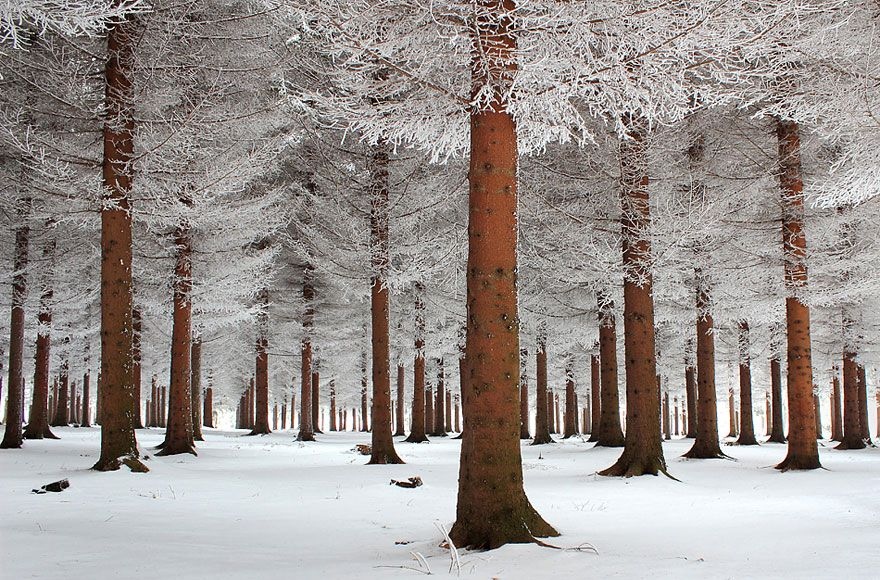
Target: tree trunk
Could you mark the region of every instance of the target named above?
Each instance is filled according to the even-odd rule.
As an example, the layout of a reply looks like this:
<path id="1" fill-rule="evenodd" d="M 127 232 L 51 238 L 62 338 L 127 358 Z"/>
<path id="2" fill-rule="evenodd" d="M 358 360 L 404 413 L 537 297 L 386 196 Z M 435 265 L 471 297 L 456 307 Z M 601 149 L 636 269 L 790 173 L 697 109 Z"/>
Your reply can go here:
<path id="1" fill-rule="evenodd" d="M 680 425 L 679 400 L 677 396 L 674 399 L 674 429 L 673 434 L 677 437 L 681 435 Z"/>
<path id="2" fill-rule="evenodd" d="M 843 354 L 843 436 L 840 443 L 835 449 L 864 449 L 867 445 L 862 437 L 862 431 L 860 423 L 859 403 L 858 366 L 855 360 L 857 354 L 848 348 Z"/>
<path id="3" fill-rule="evenodd" d="M 860 427 L 862 439 L 869 446 L 873 446 L 871 439 L 868 418 L 866 369 L 863 365 L 858 364 L 858 383 Z"/>
<path id="4" fill-rule="evenodd" d="M 815 422 L 812 395 L 813 388 L 809 307 L 801 301 L 799 295 L 806 289 L 808 281 L 806 262 L 806 241 L 804 229 L 804 201 L 800 159 L 799 128 L 797 122 L 778 120 L 776 124 L 778 144 L 783 213 L 782 228 L 785 284 L 786 292 L 787 378 L 789 413 L 789 440 L 787 457 L 776 467 L 782 471 L 820 468 L 815 428 Z"/>
<path id="5" fill-rule="evenodd" d="M 697 435 L 693 447 L 683 456 L 689 458 L 721 458 L 725 457 L 720 448 L 717 412 L 715 373 L 714 322 L 710 309 L 710 301 L 708 285 L 702 273 L 698 269 L 695 273 L 696 281 L 696 306 L 697 318 L 696 327 L 697 361 L 698 415 Z M 736 424 L 731 419 L 731 428 Z"/>
<path id="6" fill-rule="evenodd" d="M 361 426 L 360 431 L 365 432 L 370 432 L 370 426 L 367 419 L 368 415 L 369 403 L 368 390 L 369 378 L 368 380 L 366 361 L 366 353 L 362 353 L 362 361 L 361 398 Z"/>
<path id="7" fill-rule="evenodd" d="M 461 434 L 461 418 L 460 399 L 458 394 L 456 394 L 454 399 L 454 431 Z M 878 413 L 880 413 L 880 408 L 878 408 Z"/>
<path id="8" fill-rule="evenodd" d="M 424 339 L 425 333 L 424 303 L 422 298 L 424 291 L 423 285 L 417 283 L 415 287 L 416 298 L 415 303 L 415 312 L 414 331 L 415 339 L 414 344 L 415 348 L 413 392 L 410 433 L 405 441 L 413 443 L 427 442 L 426 431 L 425 369 L 425 343 Z"/>
<path id="9" fill-rule="evenodd" d="M 316 434 L 322 434 L 323 432 L 321 427 L 320 416 L 321 407 L 320 404 L 320 374 L 318 370 L 318 364 L 314 364 L 311 381 L 312 387 L 312 421 L 313 429 Z"/>
<path id="10" fill-rule="evenodd" d="M 728 390 L 729 423 L 730 427 L 730 432 L 728 437 L 732 438 L 737 437 L 738 433 L 737 426 L 737 414 L 735 402 L 735 395 L 734 390 L 731 386 Z"/>
<path id="11" fill-rule="evenodd" d="M 781 364 L 777 354 L 770 360 L 771 372 L 771 409 L 772 413 L 771 426 L 771 433 L 768 442 L 785 443 L 786 439 L 784 432 L 782 402 Z"/>
<path id="12" fill-rule="evenodd" d="M 697 398 L 696 369 L 693 365 L 686 361 L 685 377 L 686 381 L 686 394 L 687 420 L 686 437 L 695 439 L 697 430 L 698 419 L 697 410 L 698 403 Z"/>
<path id="13" fill-rule="evenodd" d="M 628 115 L 624 119 L 629 131 L 620 146 L 622 227 L 624 275 L 624 314 L 626 393 L 627 400 L 625 445 L 623 453 L 615 465 L 599 474 L 621 476 L 667 473 L 662 449 L 659 417 L 660 403 L 656 383 L 656 365 L 654 319 L 653 284 L 650 268 L 651 248 L 649 236 L 650 226 L 650 213 L 648 192 L 647 123 L 643 118 Z M 604 350 L 601 364 L 605 365 Z"/>
<path id="14" fill-rule="evenodd" d="M 565 371 L 566 379 L 565 404 L 563 438 L 569 438 L 577 435 L 576 426 L 577 406 L 575 400 L 575 386 L 573 364 L 573 359 L 568 354 Z"/>
<path id="15" fill-rule="evenodd" d="M 194 336 L 191 347 L 191 402 L 193 433 L 194 441 L 204 441 L 201 427 L 203 422 L 202 416 L 203 408 L 201 398 L 202 391 L 201 380 L 201 363 L 202 343 L 201 336 Z"/>
<path id="16" fill-rule="evenodd" d="M 816 423 L 817 439 L 822 439 L 822 432 L 823 432 L 821 420 L 821 411 L 820 402 L 818 394 L 814 393 L 813 397 L 814 401 L 814 412 Z"/>
<path id="17" fill-rule="evenodd" d="M 89 371 L 86 371 L 83 376 L 83 389 L 80 427 L 91 427 L 90 408 L 90 375 Z"/>
<path id="18" fill-rule="evenodd" d="M 748 322 L 742 321 L 739 325 L 739 349 L 739 375 L 740 397 L 740 434 L 737 441 L 737 445 L 757 445 L 754 427 L 750 359 L 750 343 Z"/>
<path id="19" fill-rule="evenodd" d="M 336 394 L 335 380 L 331 379 L 329 383 L 329 431 L 338 431 L 337 417 Z"/>
<path id="20" fill-rule="evenodd" d="M 315 441 L 315 434 L 311 415 L 312 401 L 311 369 L 312 361 L 312 345 L 311 341 L 314 313 L 314 303 L 313 270 L 310 264 L 303 267 L 303 294 L 304 306 L 302 323 L 303 327 L 303 336 L 301 344 L 301 379 L 300 402 L 300 416 L 299 429 L 297 437 L 297 441 Z M 292 410 L 296 404 L 292 402 Z M 290 425 L 293 429 L 293 419 Z"/>
<path id="21" fill-rule="evenodd" d="M 64 427 L 68 426 L 70 422 L 69 413 L 70 408 L 69 387 L 69 379 L 68 362 L 64 360 L 61 367 L 59 385 L 59 396 L 56 402 L 56 412 L 51 425 L 57 427 Z"/>
<path id="22" fill-rule="evenodd" d="M 176 228 L 174 239 L 176 250 L 176 258 L 173 292 L 173 321 L 171 343 L 171 361 L 167 425 L 164 443 L 156 455 L 165 456 L 186 453 L 196 454 L 192 418 L 191 378 L 192 310 L 191 296 L 192 288 L 192 241 L 188 224 L 181 224 Z"/>
<path id="23" fill-rule="evenodd" d="M 434 422 L 435 418 L 434 405 L 435 400 L 433 387 L 427 383 L 425 393 L 425 424 L 426 432 L 432 434 L 434 430 Z"/>
<path id="24" fill-rule="evenodd" d="M 394 435 L 397 436 L 405 436 L 405 370 L 403 364 L 397 364 L 397 373 L 396 416 L 396 427 Z"/>
<path id="25" fill-rule="evenodd" d="M 434 429 L 430 434 L 433 436 L 446 437 L 447 433 L 445 429 L 445 374 L 444 370 L 443 359 L 441 358 L 437 360 L 437 380 L 435 392 L 434 415 Z"/>
<path id="26" fill-rule="evenodd" d="M 141 414 L 142 360 L 141 346 L 142 320 L 140 309 L 132 308 L 132 327 L 133 331 L 132 340 L 132 355 L 134 390 L 133 389 L 135 414 L 134 419 L 136 429 L 143 429 L 144 425 Z"/>
<path id="27" fill-rule="evenodd" d="M 527 361 L 528 353 L 526 349 L 520 349 L 520 439 L 530 439 L 529 425 L 530 421 L 529 412 L 528 381 L 527 376 Z"/>
<path id="28" fill-rule="evenodd" d="M 203 427 L 214 428 L 215 426 L 213 422 L 213 388 L 209 386 L 205 391 L 203 417 Z"/>
<path id="29" fill-rule="evenodd" d="M 547 366 L 546 337 L 542 328 L 537 337 L 536 366 L 536 419 L 535 436 L 531 445 L 549 444 L 554 442 L 551 436 L 551 419 L 552 395 L 548 396 Z"/>
<path id="30" fill-rule="evenodd" d="M 618 382 L 617 344 L 616 325 L 613 302 L 607 299 L 603 293 L 597 293 L 599 323 L 600 367 L 600 419 L 596 441 L 596 446 L 611 447 L 622 447 L 626 443 L 620 420 L 620 410 Z"/>
<path id="31" fill-rule="evenodd" d="M 452 431 L 452 392 L 448 389 L 446 390 L 445 411 L 445 429 L 447 433 Z"/>
<path id="32" fill-rule="evenodd" d="M 838 369 L 835 365 L 832 369 L 831 409 L 831 426 L 832 432 L 831 439 L 835 441 L 842 441 L 843 437 L 842 415 L 841 408 L 840 385 L 838 374 Z"/>
<path id="33" fill-rule="evenodd" d="M 137 471 L 148 471 L 140 461 L 135 434 L 135 404 L 132 337 L 132 218 L 130 194 L 132 185 L 132 169 L 130 165 L 134 151 L 134 100 L 133 79 L 134 47 L 139 35 L 139 24 L 134 16 L 126 16 L 108 26 L 108 51 L 105 72 L 105 105 L 106 117 L 103 130 L 103 158 L 102 179 L 104 198 L 101 213 L 101 348 L 100 396 L 101 454 L 93 469 L 104 471 L 118 469 L 122 463 Z"/>
<path id="34" fill-rule="evenodd" d="M 506 109 L 498 82 L 509 83 L 508 72 L 515 68 L 516 41 L 512 32 L 514 0 L 480 0 L 474 36 L 474 55 L 488 55 L 486 70 L 479 56 L 474 56 L 472 74 L 475 92 L 489 81 L 497 88 L 489 110 L 470 112 L 469 224 L 468 229 L 466 366 L 465 417 L 460 464 L 456 519 L 449 536 L 457 547 L 468 549 L 493 549 L 508 543 L 532 542 L 537 537 L 556 536 L 557 532 L 532 507 L 524 492 L 519 437 L 519 321 L 517 299 L 517 136 L 514 118 Z"/>
<path id="35" fill-rule="evenodd" d="M 663 412 L 662 421 L 662 427 L 665 440 L 670 440 L 671 438 L 670 404 L 668 390 L 663 394 L 662 405 Z"/>
<path id="36" fill-rule="evenodd" d="M 255 346 L 256 359 L 255 364 L 255 420 L 250 435 L 262 435 L 271 433 L 269 422 L 269 393 L 268 370 L 268 319 L 269 297 L 268 289 L 264 288 L 259 291 L 257 299 L 261 307 L 257 320 L 257 338 Z"/>
<path id="37" fill-rule="evenodd" d="M 601 410 L 601 397 L 600 358 L 598 354 L 591 354 L 591 387 L 590 396 L 588 399 L 588 407 L 590 411 L 589 422 L 585 419 L 585 425 L 589 425 L 588 429 L 584 430 L 590 434 L 588 441 L 593 442 L 597 442 L 600 434 Z"/>
<path id="38" fill-rule="evenodd" d="M 9 355 L 9 369 L 6 408 L 6 425 L 0 449 L 21 448 L 23 443 L 23 434 L 21 417 L 23 409 L 22 394 L 24 343 L 25 324 L 24 320 L 27 295 L 27 276 L 29 235 L 30 231 L 27 221 L 30 211 L 31 199 L 20 200 L 21 207 L 18 213 L 19 225 L 15 230 L 15 252 L 13 262 L 13 271 Z"/>
<path id="39" fill-rule="evenodd" d="M 33 397 L 27 426 L 23 434 L 24 439 L 41 439 L 46 438 L 57 439 L 49 427 L 49 388 L 53 291 L 51 282 L 47 282 L 41 292 L 38 316 L 38 327 L 34 359 L 35 367 Z M 51 237 L 43 251 L 44 260 L 51 264 L 55 247 L 55 238 Z"/>

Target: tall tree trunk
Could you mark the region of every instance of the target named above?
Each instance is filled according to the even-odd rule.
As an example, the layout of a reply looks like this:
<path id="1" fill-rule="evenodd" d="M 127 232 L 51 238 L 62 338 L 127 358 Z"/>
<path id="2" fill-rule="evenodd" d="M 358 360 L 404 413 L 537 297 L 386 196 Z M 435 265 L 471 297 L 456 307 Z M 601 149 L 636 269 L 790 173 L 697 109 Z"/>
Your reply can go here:
<path id="1" fill-rule="evenodd" d="M 868 445 L 874 447 L 871 439 L 868 418 L 866 370 L 862 363 L 857 365 L 858 371 L 859 415 L 859 421 L 862 439 Z"/>
<path id="2" fill-rule="evenodd" d="M 530 419 L 529 414 L 528 380 L 527 377 L 527 363 L 528 351 L 522 348 L 520 351 L 520 439 L 530 439 L 531 437 L 529 430 Z"/>
<path id="3" fill-rule="evenodd" d="M 197 335 L 193 337 L 191 348 L 191 402 L 193 433 L 194 441 L 204 441 L 201 427 L 203 422 L 202 417 L 203 408 L 201 398 L 202 391 L 201 374 L 201 364 L 202 342 L 201 336 Z"/>
<path id="4" fill-rule="evenodd" d="M 532 542 L 537 537 L 556 536 L 557 532 L 543 520 L 527 499 L 523 486 L 519 431 L 519 321 L 517 301 L 517 137 L 515 120 L 507 110 L 499 83 L 507 84 L 516 65 L 516 42 L 512 29 L 514 0 L 480 0 L 475 26 L 472 76 L 475 93 L 488 83 L 496 87 L 492 102 L 487 110 L 470 112 L 469 222 L 468 227 L 467 300 L 465 422 L 461 450 L 456 520 L 449 536 L 457 547 L 472 549 L 493 549 L 508 543 Z M 485 63 L 479 55 L 487 55 Z"/>
<path id="5" fill-rule="evenodd" d="M 415 319 L 414 323 L 415 337 L 414 377 L 410 433 L 405 441 L 413 443 L 427 442 L 426 431 L 425 369 L 425 343 L 424 339 L 425 331 L 424 304 L 422 297 L 424 289 L 420 284 L 416 284 Z"/>
<path id="6" fill-rule="evenodd" d="M 748 322 L 742 320 L 739 325 L 739 375 L 740 397 L 740 434 L 737 441 L 737 445 L 758 445 L 754 429 L 752 394 L 750 359 L 750 343 Z"/>
<path id="7" fill-rule="evenodd" d="M 687 422 L 686 437 L 696 439 L 698 420 L 698 413 L 697 409 L 698 405 L 697 396 L 696 367 L 687 360 L 686 363 L 685 375 L 686 389 Z"/>
<path id="8" fill-rule="evenodd" d="M 25 318 L 25 305 L 27 297 L 27 275 L 29 240 L 30 231 L 27 220 L 30 212 L 31 199 L 22 199 L 18 213 L 19 225 L 15 230 L 15 252 L 13 260 L 13 271 L 9 355 L 9 364 L 8 387 L 6 405 L 6 425 L 0 449 L 22 448 L 23 434 L 21 417 L 23 409 L 22 394 Z"/>
<path id="9" fill-rule="evenodd" d="M 737 424 L 737 414 L 735 400 L 735 393 L 732 387 L 728 389 L 729 424 L 730 426 L 730 434 L 727 436 L 732 438 L 737 437 L 738 433 Z"/>
<path id="10" fill-rule="evenodd" d="M 430 383 L 427 383 L 425 393 L 425 427 L 427 433 L 433 433 L 434 429 L 434 421 L 435 417 L 434 406 L 434 391 Z"/>
<path id="11" fill-rule="evenodd" d="M 215 426 L 213 422 L 213 388 L 209 386 L 205 392 L 204 404 L 203 419 L 203 427 L 214 428 Z"/>
<path id="12" fill-rule="evenodd" d="M 536 419 L 535 436 L 531 445 L 549 444 L 554 442 L 551 436 L 551 430 L 552 414 L 550 410 L 552 406 L 552 395 L 548 391 L 547 366 L 546 339 L 545 332 L 542 328 L 537 337 L 536 364 Z"/>
<path id="13" fill-rule="evenodd" d="M 832 369 L 831 409 L 831 413 L 832 419 L 831 424 L 832 432 L 831 439 L 835 441 L 842 441 L 843 437 L 842 414 L 841 408 L 840 385 L 838 374 L 838 369 L 835 365 Z"/>
<path id="14" fill-rule="evenodd" d="M 59 396 L 56 402 L 56 412 L 51 425 L 58 427 L 65 427 L 69 425 L 70 421 L 69 417 L 70 401 L 69 394 L 70 390 L 69 385 L 69 364 L 67 360 L 63 360 L 61 367 L 59 381 Z"/>
<path id="15" fill-rule="evenodd" d="M 255 346 L 256 359 L 255 364 L 255 418 L 250 435 L 262 435 L 271 433 L 269 421 L 269 395 L 268 372 L 268 319 L 269 297 L 268 289 L 264 288 L 258 293 L 257 300 L 261 307 L 257 322 L 257 338 Z"/>
<path id="16" fill-rule="evenodd" d="M 785 443 L 786 439 L 784 432 L 782 402 L 781 364 L 778 354 L 774 354 L 770 361 L 771 389 L 771 409 L 772 413 L 771 424 L 771 433 L 768 442 Z"/>
<path id="17" fill-rule="evenodd" d="M 329 431 L 338 431 L 337 416 L 336 393 L 335 380 L 331 379 L 329 383 L 329 399 L 330 397 L 329 406 Z"/>
<path id="18" fill-rule="evenodd" d="M 361 385 L 361 426 L 360 431 L 365 432 L 370 432 L 370 426 L 367 421 L 369 405 L 368 389 L 369 381 L 367 367 L 367 357 L 366 352 L 362 352 Z"/>
<path id="19" fill-rule="evenodd" d="M 620 411 L 618 379 L 617 346 L 616 324 L 613 303 L 602 293 L 597 293 L 599 325 L 600 367 L 600 405 L 601 411 L 596 445 L 604 447 L 622 447 L 626 443 L 620 420 Z"/>
<path id="20" fill-rule="evenodd" d="M 439 358 L 437 361 L 437 380 L 435 392 L 434 417 L 434 428 L 430 435 L 446 438 L 447 434 L 445 427 L 445 374 L 444 370 L 443 359 Z"/>
<path id="21" fill-rule="evenodd" d="M 81 418 L 80 427 L 91 427 L 90 412 L 90 374 L 88 370 L 83 374 L 83 391 L 81 413 Z"/>
<path id="22" fill-rule="evenodd" d="M 134 404 L 135 412 L 134 421 L 136 429 L 143 429 L 144 425 L 141 414 L 142 360 L 141 344 L 142 324 L 142 318 L 140 308 L 132 308 L 132 330 L 133 328 L 132 343 L 133 385 Z"/>
<path id="23" fill-rule="evenodd" d="M 108 51 L 105 72 L 105 105 L 106 117 L 103 130 L 103 158 L 102 179 L 104 198 L 101 213 L 101 349 L 100 396 L 101 454 L 93 469 L 104 471 L 118 469 L 122 463 L 137 471 L 149 471 L 140 461 L 135 434 L 135 404 L 132 337 L 132 219 L 131 204 L 132 170 L 131 163 L 134 151 L 134 101 L 133 78 L 134 50 L 140 27 L 134 16 L 127 16 L 110 24 L 108 30 Z"/>
<path id="24" fill-rule="evenodd" d="M 40 298 L 38 317 L 38 326 L 35 350 L 34 363 L 35 367 L 33 397 L 27 426 L 23 434 L 25 439 L 41 439 L 46 438 L 57 439 L 49 427 L 49 386 L 53 290 L 51 281 L 47 281 L 43 287 Z M 53 259 L 55 247 L 55 239 L 53 235 L 47 243 L 43 250 L 43 257 L 50 265 Z"/>
<path id="25" fill-rule="evenodd" d="M 698 417 L 697 434 L 693 447 L 683 456 L 690 458 L 720 458 L 725 457 L 720 448 L 717 411 L 715 372 L 714 322 L 710 309 L 710 301 L 708 283 L 698 269 L 695 273 L 696 283 L 696 310 L 697 314 L 696 329 L 697 359 Z M 735 422 L 731 419 L 731 428 Z"/>
<path id="26" fill-rule="evenodd" d="M 647 138 L 647 122 L 641 117 L 628 115 L 623 118 L 628 130 L 620 145 L 621 191 L 621 218 L 623 245 L 624 281 L 624 314 L 626 393 L 627 400 L 625 446 L 623 453 L 613 467 L 599 472 L 603 475 L 627 476 L 667 473 L 661 442 L 659 413 L 660 407 L 659 394 L 656 387 L 656 353 L 655 345 L 653 287 L 651 268 L 650 217 L 648 185 Z"/>
<path id="27" fill-rule="evenodd" d="M 311 413 L 312 403 L 311 367 L 312 363 L 312 345 L 311 341 L 314 315 L 314 303 L 313 270 L 310 264 L 303 267 L 303 294 L 304 306 L 302 323 L 303 327 L 303 336 L 301 346 L 301 378 L 300 401 L 300 416 L 299 429 L 297 437 L 297 441 L 315 441 L 315 436 Z M 291 408 L 296 408 L 293 402 Z M 290 425 L 293 429 L 293 419 Z"/>
<path id="28" fill-rule="evenodd" d="M 320 418 L 321 413 L 320 392 L 320 378 L 319 365 L 317 362 L 313 367 L 312 377 L 311 381 L 312 385 L 312 420 L 313 428 L 316 434 L 322 434 Z"/>
<path id="29" fill-rule="evenodd" d="M 445 429 L 447 433 L 452 431 L 452 392 L 448 389 L 446 390 L 445 411 Z"/>
<path id="30" fill-rule="evenodd" d="M 405 369 L 403 364 L 397 364 L 397 371 L 396 414 L 396 426 L 394 434 L 396 436 L 405 436 Z"/>
<path id="31" fill-rule="evenodd" d="M 591 354 L 591 389 L 588 401 L 590 411 L 589 424 L 585 416 L 585 424 L 590 425 L 586 431 L 590 433 L 589 442 L 597 442 L 600 434 L 601 410 L 601 390 L 600 367 L 600 358 L 598 354 Z"/>
<path id="32" fill-rule="evenodd" d="M 778 146 L 783 213 L 782 228 L 785 286 L 786 292 L 787 377 L 789 412 L 789 440 L 787 457 L 776 467 L 782 471 L 820 468 L 820 464 L 815 429 L 815 422 L 812 395 L 813 388 L 809 307 L 801 301 L 808 282 L 806 262 L 806 241 L 804 229 L 804 201 L 800 157 L 799 127 L 796 122 L 778 119 L 776 123 Z"/>
<path id="33" fill-rule="evenodd" d="M 458 394 L 456 394 L 454 400 L 454 431 L 460 433 L 461 433 L 461 418 L 460 399 Z M 880 410 L 877 411 L 880 413 Z M 880 409 L 880 407 L 877 408 Z"/>
<path id="34" fill-rule="evenodd" d="M 671 438 L 670 403 L 668 390 L 663 394 L 662 405 L 662 426 L 664 438 L 666 440 L 670 440 Z"/>
<path id="35" fill-rule="evenodd" d="M 817 439 L 823 439 L 822 434 L 823 432 L 821 420 L 821 409 L 819 397 L 817 393 L 814 393 L 813 397 L 814 401 L 814 412 L 816 423 Z"/>
<path id="36" fill-rule="evenodd" d="M 849 347 L 844 351 L 843 360 L 843 436 L 840 443 L 835 449 L 864 449 L 867 445 L 862 437 L 862 431 L 860 423 L 859 400 L 859 387 L 858 366 L 855 361 L 856 353 Z"/>
<path id="37" fill-rule="evenodd" d="M 192 307 L 191 299 L 192 285 L 192 241 L 188 224 L 182 224 L 176 228 L 174 239 L 176 250 L 176 260 L 173 290 L 173 321 L 171 343 L 171 361 L 167 426 L 164 443 L 157 455 L 165 456 L 186 453 L 196 454 L 193 432 L 192 416 L 191 381 Z"/>
<path id="38" fill-rule="evenodd" d="M 577 405 L 575 401 L 575 386 L 573 364 L 573 360 L 570 354 L 566 358 L 566 366 L 565 370 L 566 380 L 565 403 L 563 438 L 569 438 L 577 435 L 576 428 Z"/>
<path id="39" fill-rule="evenodd" d="M 674 429 L 673 434 L 677 437 L 681 435 L 680 424 L 679 399 L 676 395 L 673 400 L 674 402 Z"/>

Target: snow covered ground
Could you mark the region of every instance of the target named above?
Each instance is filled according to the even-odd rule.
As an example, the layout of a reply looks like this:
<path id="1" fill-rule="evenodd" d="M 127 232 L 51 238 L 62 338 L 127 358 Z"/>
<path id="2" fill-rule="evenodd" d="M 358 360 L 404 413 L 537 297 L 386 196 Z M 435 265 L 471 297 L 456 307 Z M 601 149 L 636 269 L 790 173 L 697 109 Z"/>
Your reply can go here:
<path id="1" fill-rule="evenodd" d="M 449 527 L 454 519 L 459 441 L 444 439 L 421 445 L 396 444 L 407 466 L 364 466 L 366 459 L 350 450 L 357 443 L 369 443 L 369 434 L 325 433 L 317 444 L 298 444 L 290 431 L 257 438 L 209 430 L 197 456 L 153 457 L 151 447 L 161 441 L 161 430 L 138 431 L 139 441 L 149 457 L 150 474 L 90 472 L 98 453 L 99 429 L 57 429 L 61 441 L 26 441 L 24 450 L 0 452 L 0 576 L 4 579 L 230 579 L 419 578 L 428 570 L 441 577 L 449 574 L 450 552 L 442 547 L 438 524 Z M 554 550 L 533 545 L 512 545 L 487 553 L 462 552 L 460 576 L 485 579 L 602 578 L 871 578 L 880 577 L 880 450 L 835 451 L 823 446 L 820 457 L 827 470 L 781 474 L 771 467 L 785 456 L 785 446 L 770 444 L 755 448 L 726 448 L 738 461 L 680 459 L 691 443 L 680 439 L 665 444 L 666 458 L 678 482 L 661 476 L 621 479 L 597 477 L 594 472 L 613 463 L 620 450 L 595 448 L 580 440 L 539 447 L 523 446 L 526 490 L 539 512 L 563 534 L 551 542 L 566 549 L 589 543 L 599 551 Z M 66 477 L 72 486 L 62 493 L 32 494 L 30 489 Z M 419 474 L 425 485 L 414 490 L 389 485 L 389 481 Z"/>

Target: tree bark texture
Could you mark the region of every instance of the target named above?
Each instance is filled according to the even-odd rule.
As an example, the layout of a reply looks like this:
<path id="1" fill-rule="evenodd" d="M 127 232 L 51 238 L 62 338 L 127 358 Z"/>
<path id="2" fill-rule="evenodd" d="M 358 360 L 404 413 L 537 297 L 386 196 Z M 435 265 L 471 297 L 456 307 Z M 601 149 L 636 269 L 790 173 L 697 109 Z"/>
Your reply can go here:
<path id="1" fill-rule="evenodd" d="M 552 396 L 548 391 L 546 337 L 541 329 L 537 338 L 536 363 L 536 419 L 535 436 L 531 445 L 549 444 L 554 442 L 551 436 Z"/>
<path id="2" fill-rule="evenodd" d="M 415 353 L 413 371 L 414 377 L 410 433 L 405 441 L 413 443 L 427 442 L 426 429 L 425 371 L 425 342 L 424 338 L 425 333 L 424 303 L 422 298 L 424 289 L 419 283 L 416 287 L 415 316 Z"/>
<path id="3" fill-rule="evenodd" d="M 44 284 L 41 292 L 38 316 L 38 325 L 34 361 L 35 367 L 33 397 L 27 426 L 23 434 L 24 438 L 29 439 L 58 438 L 52 433 L 49 423 L 49 387 L 51 344 L 52 308 L 53 292 L 51 279 Z M 55 238 L 51 237 L 43 251 L 43 257 L 50 265 L 53 259 L 55 244 Z"/>
<path id="4" fill-rule="evenodd" d="M 616 323 L 612 302 L 601 293 L 597 296 L 599 321 L 600 375 L 600 417 L 596 445 L 606 447 L 622 447 L 625 443 L 625 437 L 621 426 L 620 415 Z"/>
<path id="5" fill-rule="evenodd" d="M 21 417 L 23 409 L 22 396 L 25 318 L 25 305 L 27 297 L 27 273 L 30 229 L 27 220 L 30 210 L 31 200 L 23 199 L 18 214 L 20 224 L 15 230 L 15 251 L 13 261 L 13 270 L 9 354 L 9 368 L 6 407 L 6 424 L 0 448 L 4 449 L 21 448 L 23 441 L 23 434 Z"/>
<path id="6" fill-rule="evenodd" d="M 784 432 L 783 417 L 781 369 L 781 362 L 777 355 L 770 359 L 771 374 L 771 432 L 767 442 L 786 443 L 786 438 Z"/>
<path id="7" fill-rule="evenodd" d="M 748 322 L 742 321 L 739 325 L 739 375 L 740 397 L 740 432 L 737 445 L 757 445 L 754 427 L 750 358 L 750 331 Z"/>
<path id="8" fill-rule="evenodd" d="M 585 431 L 590 434 L 588 441 L 593 442 L 598 441 L 599 433 L 599 427 L 601 419 L 601 399 L 600 358 L 598 354 L 594 354 L 590 356 L 591 364 L 591 387 L 590 396 L 588 399 L 588 406 L 590 411 L 589 422 L 585 419 Z"/>
<path id="9" fill-rule="evenodd" d="M 192 341 L 191 350 L 191 403 L 193 434 L 194 441 L 204 441 L 201 427 L 203 423 L 202 412 L 203 414 L 203 406 L 201 398 L 202 394 L 201 369 L 202 341 L 200 336 L 194 336 Z"/>

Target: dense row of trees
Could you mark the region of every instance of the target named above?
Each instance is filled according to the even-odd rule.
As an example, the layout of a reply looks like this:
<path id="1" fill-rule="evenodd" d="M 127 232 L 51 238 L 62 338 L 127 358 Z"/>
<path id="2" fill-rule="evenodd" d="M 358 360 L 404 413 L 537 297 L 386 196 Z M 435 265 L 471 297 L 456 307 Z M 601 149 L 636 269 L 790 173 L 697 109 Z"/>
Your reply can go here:
<path id="1" fill-rule="evenodd" d="M 320 440 L 320 431 L 358 428 L 372 432 L 371 464 L 400 463 L 393 435 L 418 443 L 454 430 L 460 412 L 462 446 L 457 514 L 451 537 L 456 545 L 485 548 L 555 535 L 523 492 L 520 439 L 539 444 L 584 432 L 599 445 L 623 448 L 619 460 L 601 474 L 621 476 L 668 473 L 661 440 L 680 430 L 695 439 L 689 458 L 721 458 L 718 400 L 738 445 L 757 444 L 754 416 L 764 414 L 770 440 L 789 443 L 780 470 L 818 468 L 823 413 L 840 448 L 858 449 L 870 443 L 868 385 L 876 381 L 878 331 L 877 150 L 880 62 L 872 38 L 877 5 L 829 0 L 570 4 L 538 1 L 480 0 L 467 3 L 222 3 L 104 2 L 10 4 L 2 15 L 4 51 L 0 56 L 0 197 L 7 234 L 0 246 L 11 291 L 4 448 L 21 447 L 23 438 L 53 437 L 49 424 L 89 423 L 93 400 L 103 436 L 97 470 L 144 469 L 134 431 L 144 425 L 166 427 L 161 454 L 195 453 L 202 428 L 224 417 L 257 435 L 295 422 L 299 441 Z"/>

